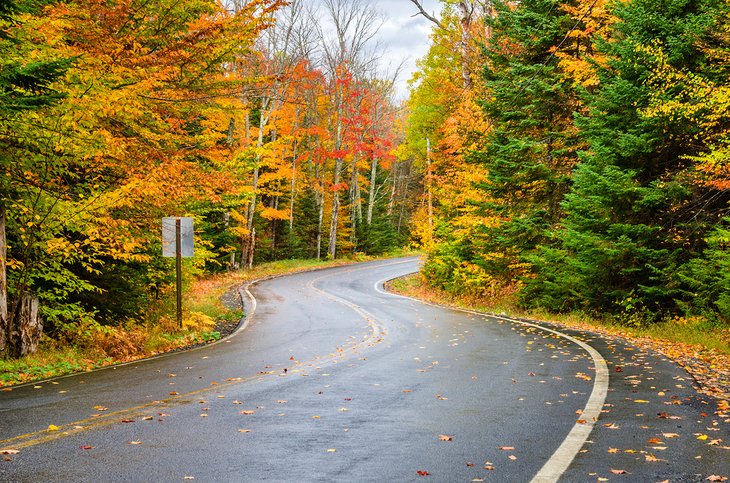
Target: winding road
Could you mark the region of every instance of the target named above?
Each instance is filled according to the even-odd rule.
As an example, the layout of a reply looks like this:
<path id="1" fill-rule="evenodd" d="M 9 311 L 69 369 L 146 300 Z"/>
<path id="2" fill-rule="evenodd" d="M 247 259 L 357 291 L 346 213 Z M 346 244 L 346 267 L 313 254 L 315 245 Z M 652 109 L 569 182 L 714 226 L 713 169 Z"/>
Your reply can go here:
<path id="1" fill-rule="evenodd" d="M 437 307 L 383 291 L 383 281 L 417 271 L 419 259 L 409 258 L 366 263 L 286 276 L 259 282 L 246 290 L 250 296 L 245 325 L 228 339 L 199 349 L 21 387 L 0 393 L 0 458 L 0 482 L 31 482 L 323 481 L 489 481 L 519 482 L 582 481 L 701 482 L 711 475 L 730 475 L 730 426 L 715 414 L 715 402 L 695 392 L 690 375 L 659 355 L 596 336 L 569 332 L 552 326 Z"/>

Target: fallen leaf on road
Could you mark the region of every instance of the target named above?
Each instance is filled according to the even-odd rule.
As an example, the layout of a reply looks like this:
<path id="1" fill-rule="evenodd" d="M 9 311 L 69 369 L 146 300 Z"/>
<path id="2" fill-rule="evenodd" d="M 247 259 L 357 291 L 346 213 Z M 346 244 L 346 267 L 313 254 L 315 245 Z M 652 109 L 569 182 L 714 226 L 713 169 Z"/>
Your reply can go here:
<path id="1" fill-rule="evenodd" d="M 485 465 L 484 469 L 489 471 L 493 471 L 495 469 L 493 465 Z"/>
<path id="2" fill-rule="evenodd" d="M 645 457 L 645 461 L 650 462 L 657 462 L 662 461 L 662 460 L 655 457 L 654 455 L 650 454 L 646 454 Z"/>
<path id="3" fill-rule="evenodd" d="M 609 448 L 608 451 L 608 453 L 612 453 L 613 454 L 618 453 L 621 451 L 617 448 Z"/>
<path id="4" fill-rule="evenodd" d="M 442 434 L 438 436 L 441 441 L 451 441 L 453 440 L 453 436 L 445 435 Z"/>
<path id="5" fill-rule="evenodd" d="M 169 391 L 169 395 L 174 396 L 178 395 L 179 393 L 175 391 L 171 391 L 170 393 Z"/>
<path id="6" fill-rule="evenodd" d="M 84 450 L 88 450 L 93 449 L 93 446 L 87 445 L 82 445 L 81 444 L 80 449 Z"/>
<path id="7" fill-rule="evenodd" d="M 239 414 L 250 415 L 255 414 L 255 411 L 251 410 L 244 410 L 239 412 L 241 413 Z"/>
<path id="8" fill-rule="evenodd" d="M 706 478 L 707 481 L 716 482 L 724 482 L 728 480 L 728 478 L 723 476 L 717 475 L 712 475 Z"/>
<path id="9" fill-rule="evenodd" d="M 48 431 L 56 431 L 60 430 L 60 427 L 52 424 L 51 423 L 48 427 Z"/>
<path id="10" fill-rule="evenodd" d="M 428 471 L 420 470 L 417 471 L 418 476 L 428 476 L 431 474 Z"/>
<path id="11" fill-rule="evenodd" d="M 108 409 L 108 408 L 103 406 L 97 405 L 92 408 L 98 411 L 107 411 Z"/>
<path id="12" fill-rule="evenodd" d="M 679 434 L 675 433 L 662 433 L 665 438 L 675 438 L 679 437 Z"/>
<path id="13" fill-rule="evenodd" d="M 132 441 L 127 444 L 134 445 L 139 445 L 144 444 L 140 441 Z"/>
<path id="14" fill-rule="evenodd" d="M 512 446 L 501 446 L 497 448 L 500 450 L 507 451 L 511 451 L 516 449 Z"/>
<path id="15" fill-rule="evenodd" d="M 249 429 L 248 429 L 238 429 L 238 432 L 243 433 L 249 433 L 253 431 Z"/>
<path id="16" fill-rule="evenodd" d="M 649 401 L 648 400 L 644 400 L 638 399 L 633 401 L 636 403 L 649 403 Z"/>
<path id="17" fill-rule="evenodd" d="M 628 474 L 628 472 L 624 470 L 618 469 L 610 469 L 611 473 L 616 474 Z"/>
<path id="18" fill-rule="evenodd" d="M 19 454 L 20 451 L 19 450 L 11 449 L 2 449 L 4 450 L 0 450 L 0 454 L 7 455 L 14 455 Z"/>
<path id="19" fill-rule="evenodd" d="M 329 453 L 333 453 L 337 451 L 336 448 L 329 448 L 331 449 L 327 449 L 328 454 Z"/>
<path id="20" fill-rule="evenodd" d="M 133 423 L 136 421 L 132 419 L 122 419 L 121 422 L 124 423 Z"/>
<path id="21" fill-rule="evenodd" d="M 708 439 L 709 438 L 708 436 L 704 434 L 701 434 L 697 436 L 697 439 L 703 441 Z"/>
<path id="22" fill-rule="evenodd" d="M 648 440 L 648 444 L 654 445 L 658 445 L 662 444 L 662 441 L 658 438 L 652 438 Z"/>
<path id="23" fill-rule="evenodd" d="M 513 455 L 509 455 L 508 458 L 513 461 L 517 460 L 517 457 Z"/>

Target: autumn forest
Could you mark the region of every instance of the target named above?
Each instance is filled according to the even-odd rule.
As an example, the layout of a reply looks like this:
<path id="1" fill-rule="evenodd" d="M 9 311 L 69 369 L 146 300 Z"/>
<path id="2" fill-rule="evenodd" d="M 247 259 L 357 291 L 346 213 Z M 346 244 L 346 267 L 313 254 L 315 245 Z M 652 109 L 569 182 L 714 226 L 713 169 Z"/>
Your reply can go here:
<path id="1" fill-rule="evenodd" d="M 0 354 L 23 356 L 34 331 L 71 344 L 86 333 L 148 321 L 159 300 L 172 297 L 176 277 L 170 260 L 162 257 L 160 222 L 166 216 L 192 216 L 195 224 L 195 256 L 185 267 L 191 277 L 242 270 L 273 260 L 338 258 L 385 254 L 405 246 L 425 252 L 424 279 L 453 295 L 508 298 L 520 307 L 599 314 L 633 325 L 700 317 L 708 325 L 728 327 L 730 313 L 730 0 L 685 0 L 443 0 L 438 16 L 411 0 L 413 14 L 426 18 L 432 26 L 430 49 L 410 81 L 410 98 L 402 101 L 395 89 L 396 71 L 389 74 L 373 41 L 386 12 L 363 0 L 187 0 L 0 1 Z"/>

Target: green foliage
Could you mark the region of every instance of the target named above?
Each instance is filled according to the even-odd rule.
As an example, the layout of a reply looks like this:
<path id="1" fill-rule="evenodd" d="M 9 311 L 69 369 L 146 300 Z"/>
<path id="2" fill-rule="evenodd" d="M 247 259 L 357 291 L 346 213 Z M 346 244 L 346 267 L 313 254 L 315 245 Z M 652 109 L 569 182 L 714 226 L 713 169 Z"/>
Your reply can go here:
<path id="1" fill-rule="evenodd" d="M 521 2 L 494 1 L 497 14 L 487 22 L 493 33 L 486 46 L 484 113 L 492 129 L 484 139 L 485 148 L 469 153 L 469 161 L 487 169 L 487 180 L 478 185 L 485 199 L 475 204 L 484 222 L 469 229 L 470 236 L 459 235 L 459 227 L 438 223 L 434 235 L 440 241 L 430 253 L 423 270 L 430 284 L 453 293 L 473 294 L 499 286 L 516 288 L 522 305 L 560 312 L 572 311 L 607 314 L 621 324 L 639 327 L 675 317 L 699 315 L 712 320 L 728 321 L 730 305 L 727 245 L 730 196 L 727 155 L 728 62 L 730 50 L 730 4 L 723 0 L 597 2 L 530 0 Z M 433 113 L 431 121 L 446 122 Z M 576 74 L 577 67 L 589 71 Z"/>
<path id="2" fill-rule="evenodd" d="M 522 2 L 514 9 L 509 2 L 496 2 L 497 14 L 490 22 L 494 35 L 487 48 L 487 65 L 485 69 L 486 88 L 489 98 L 482 103 L 486 115 L 493 125 L 485 151 L 471 154 L 470 161 L 484 165 L 488 174 L 486 183 L 482 187 L 492 201 L 482 204 L 481 215 L 499 219 L 503 221 L 485 229 L 478 242 L 482 254 L 500 253 L 507 256 L 499 258 L 489 257 L 482 265 L 488 272 L 507 281 L 524 272 L 528 267 L 517 264 L 520 254 L 529 253 L 539 244 L 548 242 L 547 231 L 562 216 L 561 201 L 569 186 L 569 174 L 575 162 L 577 141 L 572 116 L 578 102 L 571 83 L 551 61 L 550 50 L 559 44 L 567 33 L 570 18 L 550 1 L 533 0 Z"/>
<path id="3" fill-rule="evenodd" d="M 566 215 L 554 235 L 560 249 L 545 247 L 538 254 L 528 257 L 538 268 L 538 276 L 528 282 L 523 301 L 532 305 L 541 304 L 556 310 L 567 308 L 617 313 L 635 324 L 676 312 L 683 296 L 674 274 L 680 266 L 697 267 L 687 258 L 700 255 L 701 246 L 695 236 L 716 223 L 715 213 L 708 210 L 698 211 L 694 205 L 702 190 L 687 183 L 686 157 L 697 149 L 696 133 L 698 126 L 689 122 L 676 123 L 669 119 L 645 115 L 654 90 L 648 81 L 659 57 L 669 59 L 675 68 L 701 76 L 706 70 L 698 41 L 706 38 L 719 2 L 670 2 L 666 4 L 638 0 L 617 6 L 616 13 L 620 19 L 614 28 L 614 35 L 599 44 L 608 59 L 607 66 L 598 68 L 601 84 L 597 90 L 583 97 L 591 112 L 576 121 L 590 146 L 572 177 L 573 186 L 563 205 Z"/>
<path id="4" fill-rule="evenodd" d="M 728 254 L 730 250 L 730 218 L 724 218 L 722 223 L 717 225 L 707 238 L 707 246 L 702 256 L 691 259 L 678 269 L 675 276 L 684 289 L 680 304 L 688 313 L 709 316 L 713 318 L 716 313 L 723 321 L 730 321 L 730 258 Z"/>

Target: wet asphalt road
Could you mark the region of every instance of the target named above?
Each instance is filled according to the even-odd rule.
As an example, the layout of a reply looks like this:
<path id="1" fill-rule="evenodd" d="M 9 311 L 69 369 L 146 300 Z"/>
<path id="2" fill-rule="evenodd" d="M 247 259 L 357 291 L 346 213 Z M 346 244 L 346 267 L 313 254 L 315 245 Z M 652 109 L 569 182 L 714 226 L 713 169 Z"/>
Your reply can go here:
<path id="1" fill-rule="evenodd" d="M 288 276 L 258 283 L 252 289 L 257 306 L 245 329 L 222 343 L 192 351 L 0 392 L 0 448 L 18 450 L 0 462 L 0 481 L 137 482 L 218 481 L 531 481 L 573 430 L 592 427 L 593 419 L 581 419 L 597 379 L 595 358 L 573 341 L 529 325 L 430 306 L 380 291 L 378 283 L 417 270 L 416 258 L 375 262 Z M 592 433 L 564 463 L 570 465 L 559 481 L 704 481 L 710 475 L 730 476 L 730 433 L 713 400 L 698 396 L 687 373 L 659 356 L 609 340 L 573 334 L 597 349 L 606 361 L 611 384 Z"/>

